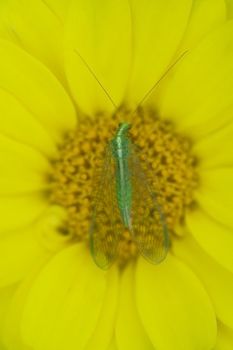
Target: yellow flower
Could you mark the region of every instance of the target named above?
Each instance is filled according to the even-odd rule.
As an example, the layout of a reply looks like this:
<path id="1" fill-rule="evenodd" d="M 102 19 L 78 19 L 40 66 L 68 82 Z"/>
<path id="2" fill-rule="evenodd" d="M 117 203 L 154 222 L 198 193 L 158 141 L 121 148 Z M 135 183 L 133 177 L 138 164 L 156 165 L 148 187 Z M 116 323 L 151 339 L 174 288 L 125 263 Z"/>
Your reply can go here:
<path id="1" fill-rule="evenodd" d="M 3 0 L 0 5 L 0 162 L 1 166 L 0 181 L 1 209 L 0 232 L 0 332 L 1 348 L 16 350 L 30 349 L 35 350 L 114 350 L 225 350 L 233 348 L 233 234 L 232 134 L 233 130 L 233 40 L 232 1 L 216 0 L 159 0 L 155 1 L 125 0 L 75 0 Z M 128 237 L 122 238 L 118 260 L 106 273 L 95 266 L 86 243 L 90 213 L 90 182 L 97 158 L 109 137 L 111 129 L 119 119 L 126 118 L 175 60 L 187 50 L 187 52 L 159 84 L 132 119 L 136 139 L 154 169 L 155 180 L 161 190 L 161 203 L 167 217 L 171 240 L 170 252 L 164 262 L 158 265 L 151 265 L 138 255 Z M 115 116 L 108 92 L 117 106 L 124 105 Z"/>

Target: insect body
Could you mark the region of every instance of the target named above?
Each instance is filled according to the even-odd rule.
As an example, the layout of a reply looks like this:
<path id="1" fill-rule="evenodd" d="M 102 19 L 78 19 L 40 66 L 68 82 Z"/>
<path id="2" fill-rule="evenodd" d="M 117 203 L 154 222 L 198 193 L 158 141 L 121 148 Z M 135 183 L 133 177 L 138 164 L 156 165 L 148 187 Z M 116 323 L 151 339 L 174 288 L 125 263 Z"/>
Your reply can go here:
<path id="1" fill-rule="evenodd" d="M 118 244 L 124 230 L 128 229 L 140 252 L 146 259 L 152 263 L 156 264 L 162 261 L 168 252 L 169 242 L 168 232 L 165 219 L 156 198 L 156 193 L 152 190 L 145 173 L 136 154 L 135 148 L 130 139 L 128 132 L 130 125 L 127 123 L 122 123 L 119 127 L 114 138 L 110 141 L 106 150 L 106 157 L 98 185 L 90 231 L 90 246 L 93 257 L 97 265 L 104 269 L 108 268 L 117 256 Z M 188 51 L 184 51 L 168 68 L 148 91 L 138 104 L 136 109 L 131 114 L 135 113 L 138 109 L 152 93 L 167 74 Z M 102 89 L 115 109 L 117 109 L 117 105 L 89 65 L 76 48 L 74 51 L 78 57 Z"/>
<path id="2" fill-rule="evenodd" d="M 114 138 L 110 141 L 106 150 L 106 155 L 96 194 L 93 216 L 90 229 L 90 246 L 93 257 L 97 265 L 103 269 L 107 269 L 117 256 L 118 243 L 125 229 L 130 231 L 132 239 L 136 243 L 141 254 L 150 262 L 156 264 L 162 261 L 165 257 L 167 253 L 169 245 L 169 240 L 166 222 L 160 207 L 157 202 L 156 193 L 152 190 L 145 173 L 136 154 L 135 148 L 130 139 L 128 132 L 130 125 L 127 123 L 122 123 L 119 127 Z M 137 110 L 147 99 L 167 74 L 188 51 L 185 51 L 175 60 L 148 91 L 137 105 L 137 108 L 130 114 L 133 115 Z M 78 49 L 74 49 L 75 53 L 99 85 L 113 106 L 117 111 L 117 105 L 96 75 L 93 70 L 80 53 Z"/>
<path id="3" fill-rule="evenodd" d="M 108 268 L 117 256 L 118 245 L 123 233 L 127 228 L 131 232 L 132 239 L 137 244 L 139 252 L 148 260 L 152 263 L 156 264 L 162 261 L 166 256 L 169 244 L 168 232 L 164 216 L 157 202 L 156 195 L 152 190 L 147 177 L 140 164 L 140 160 L 136 153 L 136 149 L 132 142 L 128 133 L 130 126 L 127 122 L 120 124 L 115 136 L 109 143 L 106 150 L 106 155 L 98 186 L 90 232 L 90 241 L 92 254 L 95 261 L 98 266 L 104 269 Z"/>
<path id="4" fill-rule="evenodd" d="M 115 160 L 116 191 L 116 195 L 118 206 L 124 226 L 130 230 L 131 228 L 131 216 L 130 218 L 131 210 L 132 190 L 132 186 L 130 177 L 129 160 L 130 151 L 129 146 L 129 139 L 127 135 L 130 125 L 126 123 L 122 123 L 119 127 L 115 137 L 111 142 L 111 148 L 112 154 Z"/>

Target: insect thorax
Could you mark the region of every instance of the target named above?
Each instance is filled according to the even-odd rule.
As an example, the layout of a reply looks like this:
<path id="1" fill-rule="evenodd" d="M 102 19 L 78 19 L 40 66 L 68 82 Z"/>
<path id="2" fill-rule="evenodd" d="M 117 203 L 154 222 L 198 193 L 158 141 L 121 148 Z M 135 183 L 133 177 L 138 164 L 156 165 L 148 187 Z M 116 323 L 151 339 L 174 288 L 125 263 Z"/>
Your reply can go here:
<path id="1" fill-rule="evenodd" d="M 120 123 L 114 138 L 111 141 L 111 148 L 112 154 L 115 159 L 118 159 L 127 158 L 129 153 L 129 145 L 130 143 L 128 135 L 128 131 L 130 128 L 131 127 L 130 124 L 123 122 L 125 123 Z"/>
<path id="2" fill-rule="evenodd" d="M 112 154 L 115 159 L 123 159 L 128 158 L 130 150 L 130 142 L 127 136 L 117 136 L 110 142 Z"/>

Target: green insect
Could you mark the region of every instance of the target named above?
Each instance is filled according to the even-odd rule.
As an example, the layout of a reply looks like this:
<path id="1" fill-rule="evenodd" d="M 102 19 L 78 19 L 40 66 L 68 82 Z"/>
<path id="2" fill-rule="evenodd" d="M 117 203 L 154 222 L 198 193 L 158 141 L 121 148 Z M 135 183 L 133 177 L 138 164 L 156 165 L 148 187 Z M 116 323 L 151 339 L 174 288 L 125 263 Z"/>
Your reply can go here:
<path id="1" fill-rule="evenodd" d="M 158 264 L 166 257 L 169 246 L 169 235 L 165 218 L 157 201 L 157 197 L 151 187 L 147 176 L 142 167 L 134 145 L 131 140 L 128 132 L 131 126 L 127 123 L 121 123 L 114 137 L 107 146 L 103 168 L 98 183 L 90 231 L 90 246 L 93 258 L 97 265 L 103 269 L 107 269 L 117 257 L 119 241 L 126 228 L 131 233 L 132 239 L 137 245 L 139 252 L 150 262 L 154 264 Z M 116 110 L 117 110 L 117 105 L 103 85 L 99 80 L 93 70 L 76 48 L 75 53 L 96 81 Z M 132 114 L 141 106 L 152 92 L 164 78 L 167 74 L 188 51 L 184 51 L 175 62 L 171 64 L 141 100 Z"/>
<path id="2" fill-rule="evenodd" d="M 131 140 L 128 132 L 130 128 L 130 124 L 122 122 L 119 126 L 114 138 L 108 143 L 106 151 L 106 156 L 98 185 L 98 189 L 96 197 L 92 222 L 90 230 L 90 241 L 91 251 L 95 262 L 101 269 L 106 269 L 110 266 L 117 256 L 118 245 L 121 236 L 125 229 L 129 230 L 132 236 L 132 240 L 137 244 L 139 252 L 151 263 L 157 264 L 165 258 L 169 247 L 169 239 L 167 226 L 164 217 L 156 199 L 156 195 L 151 189 L 147 178 L 141 166 L 139 158 L 136 153 L 136 149 Z"/>

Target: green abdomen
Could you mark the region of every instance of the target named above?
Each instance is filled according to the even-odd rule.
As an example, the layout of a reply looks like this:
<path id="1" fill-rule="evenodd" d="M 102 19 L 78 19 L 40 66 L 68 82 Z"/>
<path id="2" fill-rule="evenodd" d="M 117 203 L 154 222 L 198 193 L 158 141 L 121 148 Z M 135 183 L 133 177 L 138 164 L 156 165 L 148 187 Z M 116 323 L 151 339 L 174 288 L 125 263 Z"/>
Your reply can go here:
<path id="1" fill-rule="evenodd" d="M 118 205 L 122 219 L 123 223 L 126 227 L 130 229 L 131 223 L 131 208 L 132 190 L 131 186 L 129 166 L 128 161 L 128 157 L 124 155 L 122 156 L 119 155 L 116 159 L 116 193 Z"/>
<path id="2" fill-rule="evenodd" d="M 130 145 L 130 141 L 127 134 L 130 127 L 129 123 L 121 123 L 119 126 L 115 136 L 111 142 L 111 146 L 112 154 L 114 158 L 115 162 L 115 170 L 116 192 L 117 203 L 119 209 L 123 224 L 130 229 L 131 227 L 131 216 L 132 194 L 132 186 L 130 176 L 129 161 Z"/>

